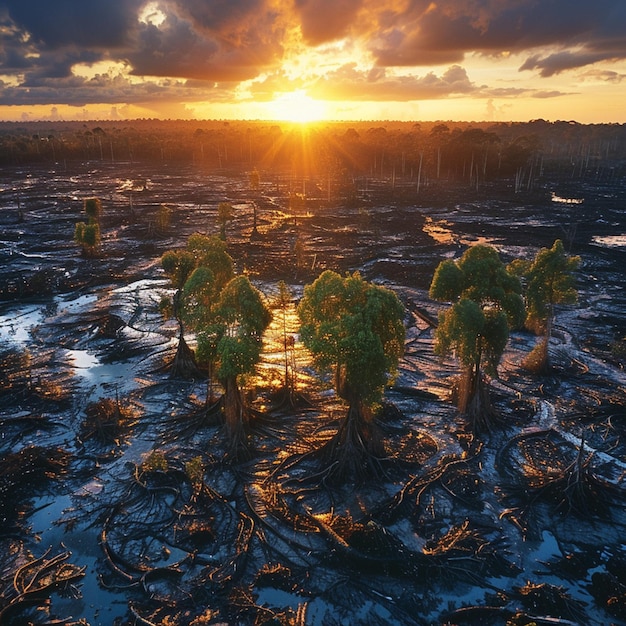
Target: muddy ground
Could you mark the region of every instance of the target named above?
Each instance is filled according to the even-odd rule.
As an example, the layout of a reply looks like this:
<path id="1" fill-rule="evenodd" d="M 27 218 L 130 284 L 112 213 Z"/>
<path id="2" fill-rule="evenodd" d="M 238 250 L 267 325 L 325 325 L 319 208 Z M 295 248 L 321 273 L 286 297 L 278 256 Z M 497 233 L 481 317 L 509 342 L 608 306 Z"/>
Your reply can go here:
<path id="1" fill-rule="evenodd" d="M 626 424 L 624 360 L 626 259 L 625 180 L 606 185 L 580 181 L 544 181 L 532 193 L 516 194 L 506 183 L 474 189 L 444 181 L 417 189 L 412 181 L 358 180 L 356 195 L 348 202 L 329 196 L 324 185 L 263 172 L 260 192 L 250 192 L 247 172 L 207 172 L 196 166 L 88 163 L 0 171 L 0 495 L 0 623 L 179 624 L 626 624 L 625 524 Z M 206 393 L 206 381 L 172 380 L 166 370 L 176 347 L 176 326 L 160 317 L 157 303 L 170 288 L 159 266 L 162 252 L 183 245 L 191 232 L 218 234 L 217 203 L 226 200 L 235 206 L 235 218 L 227 227 L 228 252 L 271 301 L 280 279 L 289 285 L 295 301 L 322 270 L 354 271 L 395 290 L 407 308 L 407 350 L 379 417 L 388 455 L 379 479 L 340 485 L 324 483 L 314 452 L 333 433 L 342 410 L 327 382 L 316 375 L 298 339 L 293 309 L 285 320 L 297 343 L 287 359 L 296 376 L 302 404 L 288 408 L 275 402 L 284 366 L 281 312 L 276 309 L 258 376 L 246 385 L 262 417 L 254 429 L 255 457 L 248 463 L 225 463 L 221 427 L 197 417 Z M 537 339 L 526 332 L 514 332 L 491 392 L 504 420 L 503 428 L 477 439 L 468 434 L 450 399 L 457 364 L 432 355 L 433 326 L 440 306 L 426 295 L 435 268 L 442 259 L 459 257 L 467 245 L 481 241 L 497 246 L 504 261 L 531 256 L 558 237 L 581 259 L 578 307 L 559 309 L 550 351 L 556 370 L 548 377 L 536 377 L 520 366 Z M 98 258 L 82 258 L 72 239 L 85 196 L 102 198 L 102 246 Z M 289 191 L 307 190 L 307 209 L 296 216 L 289 211 Z M 157 229 L 157 211 L 164 202 L 173 209 L 169 229 Z M 254 202 L 257 208 L 257 231 L 253 236 Z"/>

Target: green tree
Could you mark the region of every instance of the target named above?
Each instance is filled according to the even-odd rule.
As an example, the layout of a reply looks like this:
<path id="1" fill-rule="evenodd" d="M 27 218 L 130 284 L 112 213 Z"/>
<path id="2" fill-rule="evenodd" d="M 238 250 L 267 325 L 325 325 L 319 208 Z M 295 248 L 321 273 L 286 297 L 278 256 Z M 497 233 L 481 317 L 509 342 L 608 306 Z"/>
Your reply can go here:
<path id="1" fill-rule="evenodd" d="M 156 230 L 158 234 L 163 235 L 167 233 L 170 227 L 171 218 L 172 210 L 167 204 L 161 204 L 157 213 L 156 220 Z"/>
<path id="2" fill-rule="evenodd" d="M 160 308 L 165 317 L 174 317 L 179 323 L 179 344 L 171 371 L 173 377 L 192 378 L 200 376 L 195 356 L 184 339 L 186 323 L 195 331 L 204 329 L 211 314 L 211 309 L 221 289 L 233 276 L 233 266 L 232 259 L 226 251 L 225 243 L 216 237 L 209 237 L 195 232 L 188 239 L 186 248 L 168 251 L 161 257 L 162 268 L 170 279 L 175 291 L 172 299 L 165 297 L 161 300 Z"/>
<path id="3" fill-rule="evenodd" d="M 188 239 L 187 250 L 192 253 L 196 261 L 196 266 L 204 266 L 210 268 L 214 276 L 215 280 L 216 290 L 219 291 L 234 277 L 233 260 L 227 252 L 227 247 L 225 242 L 221 239 L 215 236 L 208 237 L 199 233 L 193 233 Z"/>
<path id="4" fill-rule="evenodd" d="M 497 368 L 507 343 L 510 327 L 522 325 L 524 317 L 524 305 L 521 295 L 521 284 L 517 277 L 508 272 L 495 249 L 485 245 L 477 245 L 468 249 L 458 261 L 447 260 L 440 263 L 435 272 L 430 288 L 430 296 L 435 300 L 452 303 L 451 307 L 439 314 L 439 323 L 435 335 L 435 353 L 445 356 L 455 352 L 464 369 L 458 389 L 458 408 L 468 417 L 475 432 L 490 430 L 496 416 L 490 402 L 488 390 L 483 373 L 492 376 L 497 376 Z"/>
<path id="5" fill-rule="evenodd" d="M 301 322 L 301 335 L 303 343 L 312 353 L 316 367 L 321 371 L 331 371 L 334 375 L 335 388 L 338 396 L 348 403 L 348 410 L 335 435 L 323 448 L 323 457 L 333 468 L 333 475 L 340 479 L 348 476 L 361 477 L 366 469 L 375 470 L 376 459 L 383 457 L 385 452 L 382 440 L 374 422 L 373 409 L 375 404 L 381 400 L 384 388 L 394 373 L 404 349 L 405 330 L 403 325 L 404 309 L 394 292 L 364 281 L 358 273 L 342 277 L 333 271 L 325 271 L 312 284 L 305 287 L 304 295 L 297 309 Z"/>
<path id="6" fill-rule="evenodd" d="M 101 202 L 99 198 L 85 198 L 83 206 L 84 210 L 88 218 L 88 222 L 79 222 L 75 224 L 74 240 L 81 248 L 83 256 L 90 257 L 96 256 L 99 250 L 101 239 L 99 220 L 102 210 Z"/>
<path id="7" fill-rule="evenodd" d="M 292 294 L 285 282 L 281 280 L 278 284 L 278 292 L 273 300 L 273 306 L 280 312 L 281 318 L 281 331 L 282 335 L 284 375 L 283 382 L 283 387 L 279 392 L 280 404 L 283 404 L 294 407 L 296 403 L 295 382 L 294 349 L 294 336 L 288 333 L 287 324 L 288 311 L 292 306 Z"/>
<path id="8" fill-rule="evenodd" d="M 214 403 L 213 388 L 214 365 L 217 357 L 217 344 L 221 330 L 221 324 L 216 320 L 215 308 L 221 291 L 234 276 L 232 259 L 227 253 L 225 243 L 217 237 L 208 237 L 198 234 L 194 234 L 189 237 L 187 248 L 194 256 L 197 266 L 186 281 L 182 289 L 182 317 L 186 324 L 197 333 L 198 343 L 196 358 L 199 363 L 208 370 L 207 407 Z"/>
<path id="9" fill-rule="evenodd" d="M 75 224 L 74 240 L 81 248 L 83 256 L 88 257 L 93 257 L 97 255 L 99 249 L 101 238 L 100 231 L 100 227 L 98 223 L 91 223 L 79 222 Z"/>
<path id="10" fill-rule="evenodd" d="M 550 367 L 548 349 L 555 313 L 555 305 L 567 305 L 576 303 L 577 299 L 575 272 L 580 264 L 580 257 L 567 255 L 561 240 L 556 240 L 551 248 L 542 248 L 532 261 L 515 260 L 510 266 L 510 270 L 522 276 L 525 282 L 526 317 L 525 326 L 543 336 L 542 340 L 533 350 L 525 362 L 526 367 L 539 373 L 549 372 Z"/>
<path id="11" fill-rule="evenodd" d="M 252 411 L 244 400 L 241 391 L 241 384 L 244 377 L 253 373 L 260 358 L 263 334 L 271 320 L 271 315 L 260 292 L 252 286 L 246 276 L 236 276 L 222 289 L 214 309 L 210 327 L 198 335 L 198 350 L 217 357 L 217 375 L 224 389 L 223 405 L 225 422 L 229 443 L 229 455 L 238 458 L 249 456 L 250 450 L 248 439 L 249 433 L 248 427 Z"/>
<path id="12" fill-rule="evenodd" d="M 220 226 L 220 236 L 222 240 L 226 240 L 226 229 L 227 223 L 233 219 L 234 215 L 234 208 L 230 203 L 226 202 L 220 202 L 218 206 L 218 219 Z"/>
<path id="13" fill-rule="evenodd" d="M 91 198 L 86 198 L 84 201 L 84 210 L 88 217 L 90 222 L 94 221 L 98 223 L 102 212 L 102 205 L 100 199 L 96 197 Z"/>

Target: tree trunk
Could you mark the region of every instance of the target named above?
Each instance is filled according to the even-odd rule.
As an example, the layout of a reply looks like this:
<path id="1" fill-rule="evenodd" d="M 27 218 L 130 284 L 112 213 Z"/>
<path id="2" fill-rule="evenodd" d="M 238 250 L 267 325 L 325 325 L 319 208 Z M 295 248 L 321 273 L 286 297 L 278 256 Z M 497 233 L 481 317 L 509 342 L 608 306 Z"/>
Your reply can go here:
<path id="1" fill-rule="evenodd" d="M 322 457 L 325 463 L 332 467 L 331 474 L 332 479 L 339 481 L 350 480 L 358 481 L 377 473 L 380 468 L 379 463 L 386 455 L 381 433 L 374 421 L 371 409 L 358 399 L 350 404 L 346 415 L 342 420 L 336 433 L 324 447 Z"/>
<path id="2" fill-rule="evenodd" d="M 468 367 L 460 382 L 458 396 L 458 407 L 460 412 L 468 418 L 472 433 L 490 432 L 497 423 L 497 416 L 492 406 L 489 394 L 489 390 L 482 373 L 479 362 L 472 366 Z"/>
<path id="3" fill-rule="evenodd" d="M 251 451 L 248 439 L 248 434 L 249 414 L 243 400 L 241 392 L 237 382 L 236 377 L 230 377 L 222 381 L 225 392 L 224 391 L 223 403 L 227 441 L 227 455 L 237 460 L 244 460 L 251 457 Z"/>
<path id="4" fill-rule="evenodd" d="M 184 337 L 183 325 L 179 321 L 179 339 L 176 354 L 171 366 L 170 373 L 170 378 L 191 379 L 203 378 L 203 374 L 198 367 L 193 350 L 188 345 Z"/>

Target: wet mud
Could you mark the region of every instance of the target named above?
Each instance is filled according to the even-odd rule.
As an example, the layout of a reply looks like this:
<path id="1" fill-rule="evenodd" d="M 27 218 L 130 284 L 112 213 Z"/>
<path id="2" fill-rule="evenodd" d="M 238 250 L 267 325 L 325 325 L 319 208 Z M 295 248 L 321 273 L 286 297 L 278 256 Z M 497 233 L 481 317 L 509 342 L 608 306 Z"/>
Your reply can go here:
<path id="1" fill-rule="evenodd" d="M 625 335 L 626 183 L 544 182 L 531 193 L 517 194 L 506 184 L 475 191 L 453 183 L 421 188 L 395 181 L 358 181 L 351 200 L 331 197 L 309 180 L 307 205 L 293 215 L 288 195 L 305 184 L 285 176 L 264 172 L 260 191 L 250 191 L 247 172 L 212 172 L 193 166 L 93 163 L 1 170 L 0 178 L 0 624 L 282 624 L 287 625 L 382 624 L 617 624 L 626 622 L 625 530 L 626 522 L 626 418 Z M 334 481 L 320 454 L 346 408 L 335 397 L 329 381 L 318 376 L 298 338 L 294 306 L 274 313 L 258 373 L 245 387 L 255 409 L 251 438 L 252 459 L 238 463 L 229 459 L 218 408 L 206 410 L 207 380 L 175 380 L 167 372 L 177 346 L 177 326 L 159 315 L 159 300 L 172 290 L 159 265 L 162 252 L 184 244 L 191 233 L 218 234 L 217 204 L 225 200 L 235 206 L 234 218 L 226 227 L 228 249 L 236 264 L 273 303 L 279 279 L 287 282 L 295 302 L 322 270 L 360 271 L 365 278 L 394 289 L 406 307 L 406 349 L 398 375 L 376 417 L 386 447 L 372 477 L 356 482 Z M 513 332 L 491 392 L 503 426 L 480 438 L 470 433 L 451 400 L 457 367 L 433 354 L 433 329 L 441 306 L 426 295 L 435 268 L 443 258 L 456 258 L 473 242 L 487 242 L 498 248 L 504 261 L 529 257 L 558 238 L 581 259 L 578 306 L 559 309 L 549 350 L 554 370 L 541 377 L 524 370 L 521 363 L 539 339 L 526 331 Z M 86 259 L 73 241 L 74 224 L 83 219 L 83 199 L 93 195 L 103 200 L 99 255 Z M 172 209 L 166 228 L 157 219 L 163 203 Z M 287 366 L 295 385 L 287 395 L 282 387 Z M 284 354 L 283 324 L 295 342 Z"/>

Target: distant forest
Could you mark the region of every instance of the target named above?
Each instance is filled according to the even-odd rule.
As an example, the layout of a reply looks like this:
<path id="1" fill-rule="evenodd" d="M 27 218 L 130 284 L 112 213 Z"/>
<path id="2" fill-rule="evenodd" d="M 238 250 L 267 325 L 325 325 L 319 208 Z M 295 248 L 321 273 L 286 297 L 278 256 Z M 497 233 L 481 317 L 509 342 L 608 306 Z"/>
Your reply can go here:
<path id="1" fill-rule="evenodd" d="M 616 182 L 626 176 L 626 124 L 585 125 L 569 121 L 549 122 L 541 119 L 525 123 L 397 122 L 326 122 L 310 126 L 257 121 L 164 121 L 148 119 L 112 122 L 0 122 L 0 165 L 8 166 L 93 161 L 153 163 L 196 163 L 206 168 L 236 171 L 257 169 L 320 181 L 349 181 L 361 177 L 426 186 L 437 181 L 463 181 L 477 187 L 484 182 L 505 180 L 519 191 L 530 189 L 537 178 L 592 180 L 599 182 Z"/>

